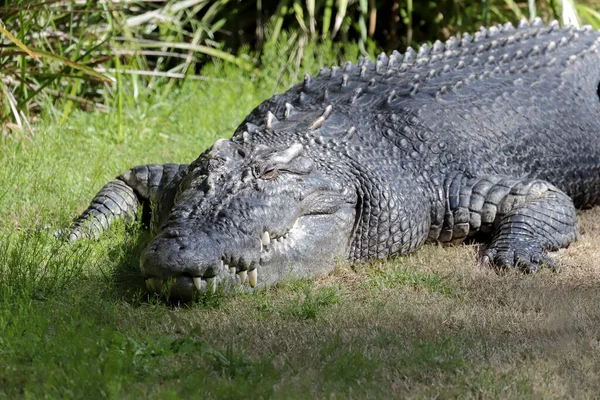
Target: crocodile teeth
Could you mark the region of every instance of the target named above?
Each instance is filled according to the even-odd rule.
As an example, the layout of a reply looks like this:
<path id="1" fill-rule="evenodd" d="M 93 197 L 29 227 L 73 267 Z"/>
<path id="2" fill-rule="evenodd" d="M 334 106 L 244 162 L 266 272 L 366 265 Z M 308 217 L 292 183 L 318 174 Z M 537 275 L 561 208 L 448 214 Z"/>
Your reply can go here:
<path id="1" fill-rule="evenodd" d="M 267 129 L 272 129 L 273 125 L 278 121 L 275 115 L 270 111 L 268 111 L 265 118 L 265 125 Z"/>
<path id="2" fill-rule="evenodd" d="M 270 235 L 268 231 L 265 231 L 261 236 L 261 241 L 262 245 L 266 246 L 270 244 L 271 240 Z"/>
<path id="3" fill-rule="evenodd" d="M 259 130 L 259 126 L 251 123 L 246 123 L 246 130 L 250 133 L 254 133 L 258 131 Z"/>
<path id="4" fill-rule="evenodd" d="M 214 293 L 216 292 L 217 284 L 216 279 L 214 278 L 208 278 L 206 279 L 207 285 L 207 287 L 210 292 Z"/>
<path id="5" fill-rule="evenodd" d="M 291 229 L 294 229 L 298 226 L 299 222 L 299 218 L 297 218 L 294 223 Z"/>
<path id="6" fill-rule="evenodd" d="M 193 277 L 193 282 L 197 290 L 202 290 L 202 286 L 201 281 L 202 283 L 202 278 L 200 277 Z"/>
<path id="7" fill-rule="evenodd" d="M 257 268 L 254 269 L 248 272 L 249 282 L 251 287 L 255 287 L 257 284 Z"/>
<path id="8" fill-rule="evenodd" d="M 321 116 L 311 123 L 311 124 L 308 128 L 309 130 L 313 130 L 317 129 L 321 127 L 325 121 L 325 117 Z"/>
<path id="9" fill-rule="evenodd" d="M 232 273 L 232 275 L 236 273 L 236 268 L 232 266 L 233 267 L 229 267 L 228 265 L 228 268 L 231 275 Z"/>
<path id="10" fill-rule="evenodd" d="M 285 111 L 285 118 L 287 118 L 294 114 L 296 110 L 292 104 L 288 103 L 286 103 L 285 106 L 286 110 Z"/>
<path id="11" fill-rule="evenodd" d="M 349 76 L 347 74 L 343 74 L 342 77 L 342 87 L 346 87 L 348 84 Z"/>
<path id="12" fill-rule="evenodd" d="M 344 139 L 348 140 L 351 139 L 354 134 L 356 130 L 354 126 L 351 126 L 346 132 L 346 138 Z"/>
<path id="13" fill-rule="evenodd" d="M 239 272 L 240 282 L 242 284 L 244 284 L 246 280 L 248 274 L 247 271 L 244 270 Z"/>

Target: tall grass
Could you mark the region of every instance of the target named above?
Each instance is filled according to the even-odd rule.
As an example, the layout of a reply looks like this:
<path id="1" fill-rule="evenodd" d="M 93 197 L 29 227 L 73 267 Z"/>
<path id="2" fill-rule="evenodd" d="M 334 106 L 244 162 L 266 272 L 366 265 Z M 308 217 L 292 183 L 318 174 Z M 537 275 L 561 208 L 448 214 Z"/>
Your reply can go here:
<path id="1" fill-rule="evenodd" d="M 258 54 L 267 46 L 281 42 L 281 35 L 287 31 L 285 51 L 298 67 L 308 43 L 318 40 L 354 41 L 364 55 L 448 37 L 457 33 L 476 30 L 479 26 L 541 16 L 544 20 L 557 19 L 570 23 L 600 25 L 599 5 L 593 0 L 546 0 L 542 1 L 484 0 L 471 2 L 450 0 L 416 2 L 412 0 L 262 0 L 255 1 L 205 0 L 132 0 L 123 1 L 31 0 L 5 1 L 0 10 L 0 121 L 5 135 L 33 134 L 30 121 L 43 110 L 65 124 L 74 108 L 104 111 L 114 108 L 122 110 L 124 101 L 136 101 L 144 88 L 159 88 L 164 95 L 181 79 L 203 79 L 198 74 L 201 66 L 210 60 L 220 60 L 248 70 L 260 65 Z"/>
<path id="2" fill-rule="evenodd" d="M 224 25 L 223 10 L 228 1 L 187 0 L 183 1 L 100 1 L 50 0 L 46 1 L 26 0 L 15 2 L 6 0 L 0 11 L 0 35 L 2 50 L 0 57 L 0 122 L 12 121 L 4 126 L 4 134 L 11 134 L 11 128 L 27 128 L 29 118 L 43 110 L 56 114 L 64 122 L 75 106 L 91 110 L 105 111 L 120 104 L 122 97 L 121 91 L 126 87 L 133 100 L 137 98 L 141 87 L 156 87 L 159 80 L 184 78 L 189 75 L 193 78 L 197 71 L 196 64 L 210 57 L 221 59 L 247 69 L 253 65 L 247 57 L 239 57 L 223 48 L 225 42 L 215 40 L 214 33 Z"/>
<path id="3" fill-rule="evenodd" d="M 90 253 L 84 245 L 74 249 L 48 235 L 41 232 L 7 234 L 5 232 L 0 235 L 0 297 L 0 302 L 10 302 L 24 297 L 42 300 L 57 293 L 64 291 L 81 273 L 82 268 Z"/>

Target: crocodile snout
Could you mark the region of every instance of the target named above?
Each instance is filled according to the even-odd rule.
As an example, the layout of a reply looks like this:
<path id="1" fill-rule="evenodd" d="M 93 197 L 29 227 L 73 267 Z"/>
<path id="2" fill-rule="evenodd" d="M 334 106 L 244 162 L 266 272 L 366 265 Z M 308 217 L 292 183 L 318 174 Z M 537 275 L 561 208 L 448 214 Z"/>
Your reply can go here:
<path id="1" fill-rule="evenodd" d="M 191 299 L 197 291 L 215 291 L 218 285 L 229 287 L 233 285 L 242 285 L 247 282 L 250 287 L 256 287 L 258 279 L 258 268 L 261 255 L 268 246 L 270 239 L 268 232 L 250 237 L 243 235 L 235 238 L 204 232 L 184 233 L 171 229 L 167 229 L 157 236 L 153 242 L 146 248 L 141 257 L 140 266 L 142 274 L 146 279 L 148 290 L 154 292 L 161 292 L 167 287 L 170 296 L 183 299 Z"/>
<path id="2" fill-rule="evenodd" d="M 146 279 L 147 286 L 150 291 L 162 291 L 164 282 L 170 286 L 170 294 L 180 298 L 191 298 L 197 289 L 204 288 L 211 284 L 211 280 L 222 275 L 223 266 L 221 245 L 207 234 L 202 232 L 196 232 L 193 236 L 172 230 L 166 230 L 155 238 L 142 254 L 140 264 L 142 274 Z"/>

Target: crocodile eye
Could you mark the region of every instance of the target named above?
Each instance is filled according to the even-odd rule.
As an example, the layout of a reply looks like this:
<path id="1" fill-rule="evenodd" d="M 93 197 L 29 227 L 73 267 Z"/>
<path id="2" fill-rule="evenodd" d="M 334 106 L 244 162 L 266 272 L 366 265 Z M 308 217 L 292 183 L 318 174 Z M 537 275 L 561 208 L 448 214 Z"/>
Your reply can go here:
<path id="1" fill-rule="evenodd" d="M 273 168 L 266 170 L 263 174 L 263 179 L 268 180 L 274 180 L 278 175 L 278 170 L 274 168 Z"/>

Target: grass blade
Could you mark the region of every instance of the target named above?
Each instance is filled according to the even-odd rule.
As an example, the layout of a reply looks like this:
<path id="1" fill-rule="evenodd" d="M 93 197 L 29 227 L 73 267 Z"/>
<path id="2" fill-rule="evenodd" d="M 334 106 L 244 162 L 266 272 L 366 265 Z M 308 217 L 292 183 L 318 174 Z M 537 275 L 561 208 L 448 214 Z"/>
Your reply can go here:
<path id="1" fill-rule="evenodd" d="M 45 58 L 50 60 L 55 61 L 68 66 L 74 69 L 82 72 L 99 81 L 104 82 L 112 82 L 108 77 L 92 68 L 80 63 L 74 61 L 66 57 L 48 52 L 43 50 L 37 49 L 31 49 L 30 51 L 38 57 L 41 58 Z M 10 46 L 5 48 L 6 51 L 13 51 L 16 53 L 20 52 L 20 47 L 12 47 Z"/>
<path id="2" fill-rule="evenodd" d="M 240 57 L 236 57 L 230 53 L 204 45 L 198 45 L 182 42 L 175 43 L 162 41 L 137 41 L 133 40 L 139 47 L 146 48 L 168 48 L 184 50 L 189 50 L 195 52 L 202 53 L 234 64 L 246 70 L 251 70 L 253 66 L 252 63 Z"/>
<path id="3" fill-rule="evenodd" d="M 308 10 L 309 18 L 310 30 L 311 36 L 313 36 L 314 38 L 316 26 L 315 13 L 315 0 L 306 0 L 307 12 Z"/>
<path id="4" fill-rule="evenodd" d="M 368 35 L 371 39 L 375 33 L 376 28 L 377 16 L 377 12 L 376 1 L 374 0 L 369 0 L 370 15 L 369 16 L 369 24 Z"/>
<path id="5" fill-rule="evenodd" d="M 524 18 L 524 16 L 517 3 L 513 0 L 505 0 L 505 3 L 508 8 L 512 11 L 516 19 L 520 19 Z"/>
<path id="6" fill-rule="evenodd" d="M 33 52 L 29 49 L 29 48 L 2 26 L 2 23 L 0 19 L 0 33 L 4 34 L 10 40 L 17 46 L 26 53 L 33 58 L 38 61 L 40 61 L 40 57 Z"/>
<path id="7" fill-rule="evenodd" d="M 536 7 L 535 0 L 528 0 L 529 18 L 531 20 L 533 20 L 536 16 Z"/>
<path id="8" fill-rule="evenodd" d="M 407 0 L 406 12 L 407 28 L 407 44 L 411 44 L 412 43 L 413 31 L 413 10 L 414 12 L 413 4 L 413 0 Z"/>
<path id="9" fill-rule="evenodd" d="M 578 4 L 577 9 L 580 15 L 585 22 L 593 26 L 594 29 L 600 29 L 600 12 L 586 5 Z"/>
<path id="10" fill-rule="evenodd" d="M 305 24 L 304 20 L 304 16 L 303 9 L 300 3 L 300 0 L 294 0 L 293 9 L 294 9 L 294 13 L 298 22 L 298 23 L 303 31 L 308 33 L 308 30 Z"/>
<path id="11" fill-rule="evenodd" d="M 579 19 L 577 14 L 577 10 L 576 10 L 572 0 L 562 0 L 562 21 L 564 25 L 572 25 L 578 28 L 580 27 Z"/>
<path id="12" fill-rule="evenodd" d="M 7 86 L 0 80 L 1 90 L 3 93 L 7 103 L 8 103 L 13 116 L 16 122 L 20 129 L 23 129 L 23 126 L 14 96 Z"/>
<path id="13" fill-rule="evenodd" d="M 367 38 L 367 26 L 368 4 L 368 0 L 359 0 L 360 10 L 361 15 L 358 22 L 360 34 L 359 47 L 360 51 L 364 56 L 368 56 L 365 46 Z"/>
<path id="14" fill-rule="evenodd" d="M 323 14 L 322 29 L 322 39 L 325 39 L 329 34 L 330 22 L 332 14 L 333 4 L 333 0 L 326 0 Z"/>
<path id="15" fill-rule="evenodd" d="M 344 17 L 346 16 L 347 8 L 349 1 L 347 0 L 338 0 L 338 8 L 335 19 L 333 30 L 330 38 L 334 38 L 341 27 Z"/>
<path id="16" fill-rule="evenodd" d="M 277 41 L 279 37 L 283 24 L 285 18 L 288 12 L 289 0 L 281 0 L 278 4 L 277 9 L 275 13 L 275 22 L 274 22 L 271 36 L 268 41 L 269 43 L 273 43 Z"/>

